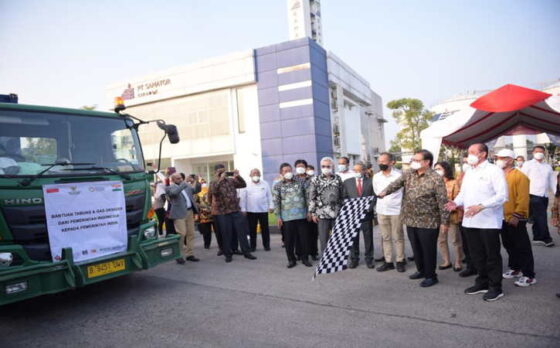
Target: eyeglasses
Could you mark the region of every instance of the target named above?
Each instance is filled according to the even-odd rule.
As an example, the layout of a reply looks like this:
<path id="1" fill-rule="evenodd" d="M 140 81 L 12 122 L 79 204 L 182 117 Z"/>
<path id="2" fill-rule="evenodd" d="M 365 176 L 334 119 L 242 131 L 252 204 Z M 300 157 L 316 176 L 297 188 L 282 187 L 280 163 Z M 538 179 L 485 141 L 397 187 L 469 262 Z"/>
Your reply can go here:
<path id="1" fill-rule="evenodd" d="M 321 166 L 321 168 L 329 168 L 330 170 L 331 166 L 327 166 L 329 165 L 325 166 Z"/>

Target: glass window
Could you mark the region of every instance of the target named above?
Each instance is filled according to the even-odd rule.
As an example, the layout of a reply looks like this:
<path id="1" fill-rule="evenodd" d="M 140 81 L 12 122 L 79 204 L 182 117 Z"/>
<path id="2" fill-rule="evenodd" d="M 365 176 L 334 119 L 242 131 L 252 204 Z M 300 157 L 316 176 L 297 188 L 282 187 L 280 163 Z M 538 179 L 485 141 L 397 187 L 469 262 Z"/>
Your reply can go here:
<path id="1" fill-rule="evenodd" d="M 107 169 L 120 172 L 144 171 L 142 155 L 138 137 L 135 130 L 128 128 L 124 118 L 94 117 L 80 115 L 11 111 L 1 111 L 0 116 L 0 175 L 34 175 L 46 169 L 52 164 L 61 162 L 70 163 L 66 165 L 58 165 L 51 168 L 45 175 L 54 175 L 59 176 L 107 172 Z"/>

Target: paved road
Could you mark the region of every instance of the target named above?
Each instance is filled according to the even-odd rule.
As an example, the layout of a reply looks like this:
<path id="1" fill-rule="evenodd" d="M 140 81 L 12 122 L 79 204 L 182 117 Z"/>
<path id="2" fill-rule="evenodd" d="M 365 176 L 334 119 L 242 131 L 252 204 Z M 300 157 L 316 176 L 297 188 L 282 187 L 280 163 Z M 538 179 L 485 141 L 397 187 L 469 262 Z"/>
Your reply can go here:
<path id="1" fill-rule="evenodd" d="M 441 284 L 429 289 L 423 289 L 405 276 L 413 271 L 410 264 L 405 275 L 392 271 L 381 274 L 368 269 L 362 263 L 357 269 L 322 276 L 311 283 L 313 269 L 300 264 L 294 269 L 285 269 L 286 260 L 278 235 L 274 235 L 272 252 L 256 251 L 257 261 L 250 261 L 237 256 L 230 265 L 214 255 L 217 249 L 204 250 L 200 247 L 201 237 L 197 236 L 197 254 L 203 261 L 180 266 L 170 262 L 157 268 L 75 291 L 38 298 L 0 308 L 0 347 L 264 347 L 406 347 L 468 347 L 472 346 L 515 347 L 560 347 L 560 300 L 553 295 L 560 290 L 560 248 L 534 247 L 539 284 L 530 288 L 515 288 L 510 280 L 504 283 L 505 297 L 496 303 L 485 303 L 480 296 L 464 296 L 463 291 L 474 279 L 461 279 L 451 270 L 439 271 Z"/>

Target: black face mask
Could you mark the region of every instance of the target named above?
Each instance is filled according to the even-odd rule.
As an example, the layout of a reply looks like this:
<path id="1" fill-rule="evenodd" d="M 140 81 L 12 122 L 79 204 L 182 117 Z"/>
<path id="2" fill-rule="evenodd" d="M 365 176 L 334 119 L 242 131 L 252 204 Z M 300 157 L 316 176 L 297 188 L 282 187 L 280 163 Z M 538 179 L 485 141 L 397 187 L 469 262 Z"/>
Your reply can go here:
<path id="1" fill-rule="evenodd" d="M 389 167 L 388 165 L 384 164 L 379 164 L 379 167 L 381 171 L 386 171 Z"/>

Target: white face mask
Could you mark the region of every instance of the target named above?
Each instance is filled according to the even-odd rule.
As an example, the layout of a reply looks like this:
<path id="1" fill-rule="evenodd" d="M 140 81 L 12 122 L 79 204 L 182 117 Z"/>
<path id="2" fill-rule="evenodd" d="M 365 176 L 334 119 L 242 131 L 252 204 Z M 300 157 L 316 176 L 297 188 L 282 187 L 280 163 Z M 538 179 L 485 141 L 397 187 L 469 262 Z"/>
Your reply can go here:
<path id="1" fill-rule="evenodd" d="M 521 168 L 523 166 L 524 162 L 525 161 L 517 161 L 517 166 Z"/>
<path id="2" fill-rule="evenodd" d="M 347 171 L 348 168 L 347 165 L 343 165 L 339 164 L 338 166 L 338 170 L 339 172 L 343 172 Z"/>
<path id="3" fill-rule="evenodd" d="M 293 174 L 292 172 L 288 172 L 283 175 L 284 179 L 289 180 L 291 180 L 293 178 Z"/>
<path id="4" fill-rule="evenodd" d="M 506 161 L 502 160 L 498 160 L 497 159 L 496 164 L 499 168 L 504 169 L 506 166 Z"/>
<path id="5" fill-rule="evenodd" d="M 469 170 L 470 166 L 469 164 L 465 163 L 462 165 L 462 171 L 465 172 L 468 170 Z"/>
<path id="6" fill-rule="evenodd" d="M 538 160 L 543 160 L 545 156 L 544 153 L 538 152 L 536 153 L 534 153 L 533 157 Z"/>
<path id="7" fill-rule="evenodd" d="M 332 173 L 332 169 L 330 168 L 321 168 L 321 170 L 322 174 L 327 175 L 333 174 Z"/>
<path id="8" fill-rule="evenodd" d="M 422 167 L 420 162 L 414 161 L 412 161 L 410 165 L 410 168 L 414 170 L 417 170 L 421 168 Z"/>
<path id="9" fill-rule="evenodd" d="M 307 173 L 307 175 L 312 176 L 315 174 L 314 170 L 308 170 Z"/>
<path id="10" fill-rule="evenodd" d="M 472 166 L 478 164 L 479 160 L 478 156 L 471 154 L 469 154 L 467 160 L 468 164 Z"/>
<path id="11" fill-rule="evenodd" d="M 441 176 L 443 177 L 444 175 L 444 171 L 442 170 L 436 170 L 436 173 Z"/>
<path id="12" fill-rule="evenodd" d="M 252 181 L 256 183 L 260 181 L 260 176 L 256 175 L 251 177 Z"/>
<path id="13" fill-rule="evenodd" d="M 362 173 L 358 172 L 357 172 L 353 175 L 355 175 L 355 178 L 362 178 Z"/>
<path id="14" fill-rule="evenodd" d="M 305 168 L 303 167 L 297 167 L 296 169 L 296 173 L 299 175 L 304 174 L 305 172 Z"/>

